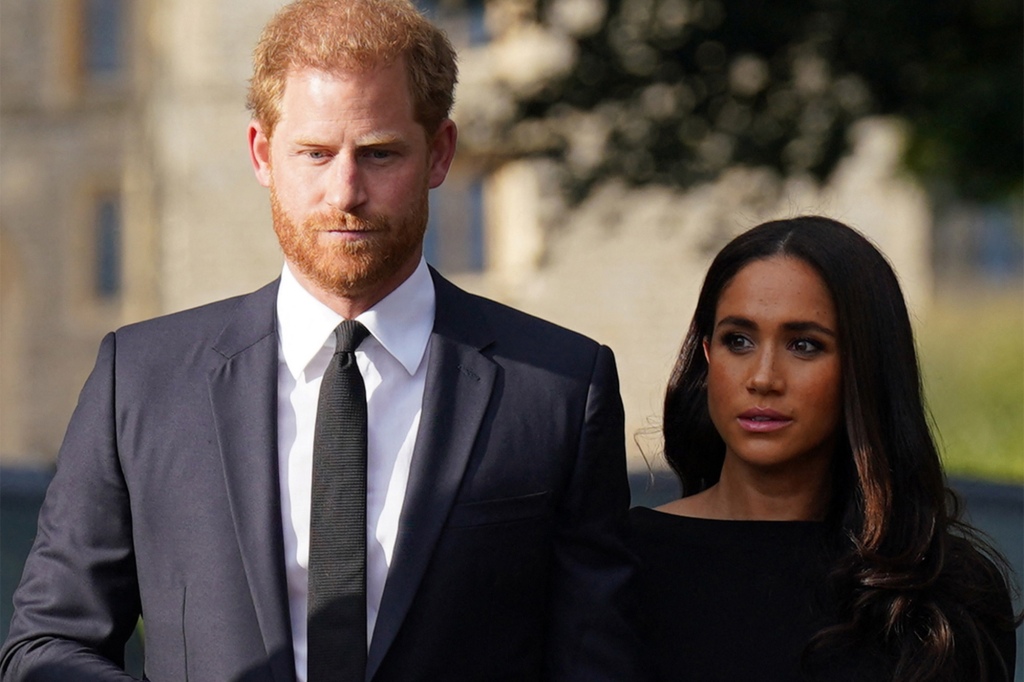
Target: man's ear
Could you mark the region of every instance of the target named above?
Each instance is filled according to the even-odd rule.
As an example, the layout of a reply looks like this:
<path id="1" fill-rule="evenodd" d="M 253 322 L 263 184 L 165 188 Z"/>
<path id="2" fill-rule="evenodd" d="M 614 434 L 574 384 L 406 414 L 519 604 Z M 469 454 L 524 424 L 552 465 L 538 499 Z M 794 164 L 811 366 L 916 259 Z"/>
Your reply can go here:
<path id="1" fill-rule="evenodd" d="M 450 119 L 445 119 L 440 125 L 430 144 L 430 163 L 428 177 L 429 182 L 428 187 L 433 189 L 441 185 L 446 177 L 454 157 L 457 143 L 457 129 L 455 123 Z"/>
<path id="2" fill-rule="evenodd" d="M 258 182 L 265 187 L 269 187 L 271 183 L 270 139 L 264 132 L 261 124 L 255 120 L 251 120 L 248 127 L 248 142 L 251 162 Z"/>

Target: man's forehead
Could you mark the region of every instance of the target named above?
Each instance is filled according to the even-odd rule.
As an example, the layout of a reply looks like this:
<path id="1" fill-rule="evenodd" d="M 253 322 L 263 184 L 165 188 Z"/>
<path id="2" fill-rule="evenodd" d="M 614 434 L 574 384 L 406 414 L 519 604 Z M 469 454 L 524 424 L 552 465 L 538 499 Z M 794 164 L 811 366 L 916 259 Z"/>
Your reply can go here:
<path id="1" fill-rule="evenodd" d="M 378 146 L 398 143 L 409 138 L 411 125 L 423 128 L 416 119 L 411 94 L 406 86 L 407 78 L 388 64 L 376 69 L 354 72 L 333 72 L 309 67 L 295 69 L 289 73 L 281 102 L 277 127 L 287 127 L 289 144 L 312 146 L 338 141 L 338 135 L 344 132 L 349 141 L 362 146 Z M 374 74 L 381 70 L 379 80 Z"/>
<path id="2" fill-rule="evenodd" d="M 336 97 L 339 89 L 346 90 L 347 96 L 370 100 L 384 98 L 388 100 L 388 108 L 402 107 L 399 102 L 403 99 L 412 107 L 413 103 L 412 92 L 408 85 L 408 77 L 404 69 L 392 63 L 378 65 L 369 69 L 349 70 L 326 70 L 314 67 L 297 68 L 288 72 L 281 95 L 283 103 L 298 97 L 304 101 L 304 106 L 317 101 L 327 102 Z"/>
<path id="3" fill-rule="evenodd" d="M 390 59 L 378 58 L 372 59 L 368 57 L 364 59 L 348 58 L 331 65 L 301 63 L 295 63 L 289 66 L 285 73 L 285 84 L 293 80 L 318 75 L 326 78 L 343 80 L 356 77 L 364 77 L 376 73 L 389 71 L 394 68 L 401 67 L 401 72 L 405 74 L 405 60 L 402 55 Z"/>

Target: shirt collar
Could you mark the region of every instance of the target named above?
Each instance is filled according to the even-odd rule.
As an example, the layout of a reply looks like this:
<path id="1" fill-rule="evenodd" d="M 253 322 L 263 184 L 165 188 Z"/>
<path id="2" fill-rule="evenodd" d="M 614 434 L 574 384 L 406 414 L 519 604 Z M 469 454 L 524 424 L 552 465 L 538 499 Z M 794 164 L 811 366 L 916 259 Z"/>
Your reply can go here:
<path id="1" fill-rule="evenodd" d="M 425 261 L 422 257 L 413 274 L 391 293 L 357 318 L 370 332 L 374 340 L 403 365 L 410 376 L 416 372 L 425 355 L 435 316 L 435 293 L 433 281 Z M 296 380 L 321 349 L 329 344 L 333 347 L 333 331 L 343 318 L 319 301 L 300 284 L 286 263 L 283 269 L 277 299 L 277 319 L 281 354 L 290 373 Z"/>

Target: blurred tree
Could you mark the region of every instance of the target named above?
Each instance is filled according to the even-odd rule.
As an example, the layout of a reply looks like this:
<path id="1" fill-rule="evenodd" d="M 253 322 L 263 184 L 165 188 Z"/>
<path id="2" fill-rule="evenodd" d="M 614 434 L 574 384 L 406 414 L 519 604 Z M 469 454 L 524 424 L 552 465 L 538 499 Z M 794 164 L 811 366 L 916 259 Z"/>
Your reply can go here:
<path id="1" fill-rule="evenodd" d="M 572 49 L 546 50 L 573 63 L 541 70 L 541 80 L 506 79 L 504 96 L 509 102 L 488 147 L 502 154 L 552 156 L 563 160 L 570 194 L 578 200 L 599 180 L 616 176 L 629 182 L 683 185 L 710 178 L 731 164 L 767 166 L 786 174 L 807 172 L 824 179 L 846 149 L 848 128 L 866 115 L 898 115 L 911 125 L 906 165 L 924 179 L 950 185 L 965 199 L 990 199 L 1021 191 L 1024 160 L 1024 63 L 1022 59 L 1022 3 L 1018 0 L 791 0 L 775 3 L 751 0 L 543 0 L 531 8 L 528 0 L 491 0 L 516 7 L 516 20 L 529 22 Z M 504 26 L 502 40 L 524 35 Z"/>

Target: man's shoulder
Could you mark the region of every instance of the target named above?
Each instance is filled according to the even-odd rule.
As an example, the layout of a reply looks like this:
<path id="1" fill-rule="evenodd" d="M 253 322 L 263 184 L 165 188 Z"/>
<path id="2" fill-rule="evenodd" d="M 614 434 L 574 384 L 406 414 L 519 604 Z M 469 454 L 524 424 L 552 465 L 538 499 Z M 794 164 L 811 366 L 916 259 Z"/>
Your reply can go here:
<path id="1" fill-rule="evenodd" d="M 486 312 L 488 318 L 505 329 L 516 332 L 524 337 L 538 340 L 549 343 L 555 341 L 562 344 L 589 346 L 598 346 L 598 342 L 582 333 L 568 328 L 560 324 L 488 298 L 477 296 L 478 302 Z"/>
<path id="2" fill-rule="evenodd" d="M 508 368 L 533 372 L 539 371 L 548 379 L 553 376 L 589 382 L 597 367 L 614 367 L 614 357 L 611 350 L 588 336 L 497 301 L 461 290 L 450 283 L 445 282 L 436 288 L 438 293 L 435 332 L 481 350 L 486 356 Z"/>
<path id="3" fill-rule="evenodd" d="M 162 345 L 190 344 L 199 341 L 214 342 L 229 325 L 243 325 L 250 328 L 254 334 L 273 331 L 276 317 L 275 301 L 278 282 L 276 280 L 256 291 L 220 300 L 126 325 L 118 329 L 115 334 L 119 346 L 123 343 L 158 343 Z"/>
<path id="4" fill-rule="evenodd" d="M 491 331 L 501 339 L 521 341 L 530 345 L 550 345 L 597 349 L 600 344 L 586 335 L 493 299 L 466 291 L 442 278 L 437 284 L 439 312 L 444 306 L 451 309 L 442 311 L 445 316 L 460 319 L 468 324 Z"/>

